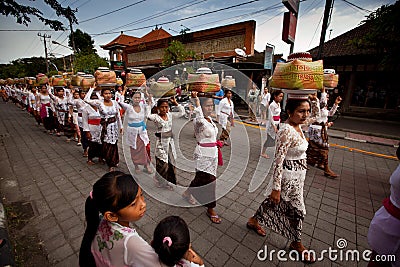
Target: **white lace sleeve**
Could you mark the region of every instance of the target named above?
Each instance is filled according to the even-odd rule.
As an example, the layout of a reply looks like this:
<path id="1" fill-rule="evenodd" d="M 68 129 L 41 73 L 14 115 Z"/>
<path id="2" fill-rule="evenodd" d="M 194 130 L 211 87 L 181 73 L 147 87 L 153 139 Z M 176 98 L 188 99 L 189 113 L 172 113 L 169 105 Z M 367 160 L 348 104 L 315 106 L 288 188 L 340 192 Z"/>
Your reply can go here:
<path id="1" fill-rule="evenodd" d="M 328 116 L 333 116 L 336 112 L 338 107 L 339 106 L 335 103 L 329 111 Z"/>
<path id="2" fill-rule="evenodd" d="M 276 138 L 276 150 L 274 159 L 273 170 L 272 179 L 273 177 L 273 184 L 272 189 L 278 191 L 282 190 L 281 189 L 281 183 L 283 168 L 283 164 L 288 150 L 292 142 L 292 138 L 289 127 L 286 127 L 278 131 Z"/>
<path id="3" fill-rule="evenodd" d="M 177 107 L 178 108 L 178 112 L 171 112 L 171 114 L 173 118 L 177 118 L 181 117 L 185 115 L 185 110 L 183 106 L 179 104 Z"/>

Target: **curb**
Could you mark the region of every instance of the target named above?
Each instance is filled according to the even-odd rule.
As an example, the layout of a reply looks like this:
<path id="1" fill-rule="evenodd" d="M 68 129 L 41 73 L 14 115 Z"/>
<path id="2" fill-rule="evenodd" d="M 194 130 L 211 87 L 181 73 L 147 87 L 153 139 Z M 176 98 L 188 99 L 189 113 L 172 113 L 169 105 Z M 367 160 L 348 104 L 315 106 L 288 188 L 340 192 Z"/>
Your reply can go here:
<path id="1" fill-rule="evenodd" d="M 15 265 L 12 246 L 9 237 L 7 228 L 7 224 L 6 215 L 3 204 L 0 201 L 0 266 L 15 266 Z"/>

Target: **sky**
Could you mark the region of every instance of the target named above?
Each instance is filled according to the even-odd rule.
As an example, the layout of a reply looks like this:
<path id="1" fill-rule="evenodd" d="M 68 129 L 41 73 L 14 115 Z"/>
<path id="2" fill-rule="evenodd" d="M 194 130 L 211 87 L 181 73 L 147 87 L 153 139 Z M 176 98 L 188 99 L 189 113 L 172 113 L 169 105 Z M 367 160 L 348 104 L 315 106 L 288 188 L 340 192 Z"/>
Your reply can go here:
<path id="1" fill-rule="evenodd" d="M 99 55 L 108 58 L 108 52 L 99 47 L 115 39 L 123 30 L 126 35 L 141 37 L 153 30 L 156 24 L 173 35 L 178 35 L 182 29 L 187 28 L 192 32 L 230 24 L 250 20 L 256 20 L 255 50 L 262 52 L 267 43 L 275 46 L 275 54 L 283 54 L 285 59 L 290 52 L 290 45 L 281 40 L 282 31 L 283 13 L 287 11 L 281 0 L 173 0 L 72 0 L 58 0 L 63 7 L 69 6 L 74 9 L 79 9 L 76 14 L 79 24 L 73 25 L 73 29 L 79 29 L 91 35 L 95 43 L 95 47 Z M 51 36 L 47 41 L 48 52 L 58 57 L 71 54 L 71 50 L 59 45 L 51 44 L 52 40 L 67 46 L 69 31 L 61 32 L 55 32 L 34 17 L 28 27 L 18 24 L 14 17 L 0 16 L 0 63 L 8 63 L 13 60 L 35 56 L 45 56 L 43 39 L 39 38 L 38 33 L 45 34 Z M 326 41 L 344 33 L 358 26 L 370 12 L 385 4 L 393 4 L 396 0 L 335 0 L 332 15 L 325 39 Z M 300 4 L 294 48 L 294 52 L 303 52 L 319 45 L 325 0 L 302 0 Z M 46 18 L 61 20 L 68 29 L 68 21 L 62 17 L 57 17 L 53 9 L 45 4 L 43 0 L 15 0 L 20 4 L 33 6 L 41 10 Z M 186 18 L 224 8 L 225 10 L 187 19 Z M 126 6 L 127 7 L 108 15 L 102 15 Z M 185 19 L 180 21 L 167 24 L 164 23 L 180 19 Z M 250 3 L 233 7 L 246 2 Z"/>

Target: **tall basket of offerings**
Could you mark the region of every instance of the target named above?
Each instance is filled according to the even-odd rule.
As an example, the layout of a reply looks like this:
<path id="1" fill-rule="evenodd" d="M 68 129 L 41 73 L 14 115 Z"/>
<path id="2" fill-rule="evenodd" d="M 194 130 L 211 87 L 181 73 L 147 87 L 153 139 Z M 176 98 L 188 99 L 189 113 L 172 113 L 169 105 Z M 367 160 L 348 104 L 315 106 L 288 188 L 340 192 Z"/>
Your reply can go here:
<path id="1" fill-rule="evenodd" d="M 271 78 L 270 79 L 270 86 L 274 88 L 281 88 L 287 95 L 287 99 L 292 98 L 306 99 L 310 93 L 314 93 L 323 88 L 323 64 L 322 60 L 312 61 L 311 53 L 305 52 L 304 52 L 290 54 L 287 63 L 278 62 Z"/>
<path id="2" fill-rule="evenodd" d="M 126 75 L 126 82 L 125 84 L 127 88 L 139 88 L 143 86 L 145 86 L 146 81 L 146 77 L 145 76 L 140 69 L 131 69 Z"/>
<path id="3" fill-rule="evenodd" d="M 225 88 L 231 89 L 235 87 L 236 87 L 236 83 L 234 78 L 231 76 L 226 76 L 222 79 L 221 84 L 221 86 Z"/>
<path id="4" fill-rule="evenodd" d="M 116 78 L 116 73 L 112 70 L 106 67 L 99 67 L 94 74 L 95 79 L 98 89 L 100 89 L 106 87 L 115 87 L 115 86 L 117 82 Z"/>
<path id="5" fill-rule="evenodd" d="M 11 85 L 15 84 L 14 83 L 14 79 L 10 78 L 7 78 L 6 80 L 6 84 Z"/>
<path id="6" fill-rule="evenodd" d="M 331 89 L 337 87 L 339 78 L 339 75 L 335 73 L 335 70 L 333 69 L 324 69 L 323 84 L 323 86 L 329 89 Z"/>
<path id="7" fill-rule="evenodd" d="M 67 86 L 66 80 L 64 79 L 62 75 L 55 75 L 51 77 L 51 85 L 54 87 L 63 87 Z"/>
<path id="8" fill-rule="evenodd" d="M 80 86 L 81 82 L 83 78 L 84 77 L 82 76 L 86 74 L 83 72 L 78 72 L 74 75 L 72 75 L 71 80 L 71 85 L 75 88 L 81 87 Z"/>
<path id="9" fill-rule="evenodd" d="M 89 74 L 86 74 L 82 75 L 82 78 L 80 83 L 80 87 L 81 87 L 83 91 L 87 91 L 92 87 L 94 86 L 95 82 L 95 77 L 93 75 Z"/>
<path id="10" fill-rule="evenodd" d="M 174 96 L 176 93 L 174 87 L 174 83 L 169 81 L 170 80 L 166 77 L 162 76 L 155 82 L 150 83 L 150 91 L 153 96 L 157 98 L 168 97 Z"/>
<path id="11" fill-rule="evenodd" d="M 213 74 L 209 68 L 208 68 L 202 67 L 204 68 L 199 68 L 196 72 L 196 74 L 188 74 L 187 84 L 189 92 L 190 91 L 196 91 L 205 95 L 212 95 L 219 91 L 221 87 L 221 85 L 219 81 L 219 75 L 217 74 Z"/>
<path id="12" fill-rule="evenodd" d="M 41 86 L 41 85 L 45 85 L 49 83 L 49 79 L 48 78 L 45 74 L 40 73 L 36 75 L 36 78 L 37 84 Z"/>

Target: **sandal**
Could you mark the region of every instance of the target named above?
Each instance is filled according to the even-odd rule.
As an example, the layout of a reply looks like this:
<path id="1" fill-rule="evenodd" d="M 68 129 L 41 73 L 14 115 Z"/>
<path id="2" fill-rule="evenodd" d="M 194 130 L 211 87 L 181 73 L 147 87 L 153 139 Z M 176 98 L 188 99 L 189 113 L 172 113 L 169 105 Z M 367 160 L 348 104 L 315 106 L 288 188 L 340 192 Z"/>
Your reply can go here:
<path id="1" fill-rule="evenodd" d="M 87 163 L 88 165 L 92 165 L 97 164 L 91 160 L 88 160 Z"/>
<path id="2" fill-rule="evenodd" d="M 212 215 L 207 211 L 206 210 L 206 214 L 210 219 L 212 223 L 219 224 L 221 223 L 221 218 L 216 214 L 217 215 Z"/>
<path id="3" fill-rule="evenodd" d="M 248 222 L 247 221 L 246 227 L 247 225 L 247 228 L 254 231 L 259 235 L 264 237 L 266 236 L 266 232 L 265 231 L 259 224 L 255 225 Z"/>
<path id="4" fill-rule="evenodd" d="M 308 250 L 300 243 L 299 243 L 295 245 L 292 243 L 296 243 L 294 242 L 292 242 L 289 247 L 291 251 L 292 250 L 293 252 L 293 250 L 299 253 L 299 258 L 300 256 L 301 261 L 307 264 L 311 264 L 316 262 L 316 261 L 313 256 L 309 253 L 303 253 L 303 252 Z"/>
<path id="5" fill-rule="evenodd" d="M 260 154 L 260 156 L 265 158 L 267 159 L 271 158 L 266 154 Z"/>
<path id="6" fill-rule="evenodd" d="M 196 205 L 197 203 L 196 201 L 191 194 L 187 195 L 186 193 L 183 193 L 182 196 L 188 203 L 192 205 Z"/>

